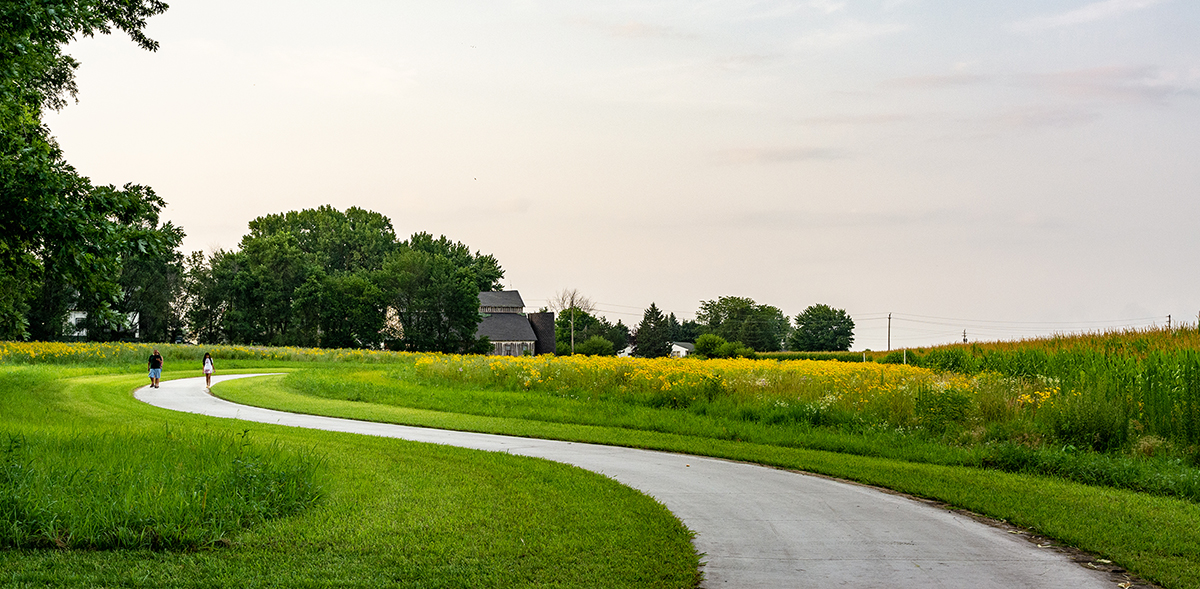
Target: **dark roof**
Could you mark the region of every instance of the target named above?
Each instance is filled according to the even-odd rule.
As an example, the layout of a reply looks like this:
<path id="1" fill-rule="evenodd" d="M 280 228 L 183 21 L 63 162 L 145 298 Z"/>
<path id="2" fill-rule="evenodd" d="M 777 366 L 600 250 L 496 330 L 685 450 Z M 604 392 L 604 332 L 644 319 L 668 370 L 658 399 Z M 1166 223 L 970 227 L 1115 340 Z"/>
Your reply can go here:
<path id="1" fill-rule="evenodd" d="M 537 341 L 537 338 L 527 317 L 514 313 L 498 313 L 485 316 L 477 328 L 476 338 L 486 336 L 493 342 L 512 341 Z"/>
<path id="2" fill-rule="evenodd" d="M 695 350 L 695 344 L 688 342 L 673 342 L 673 344 L 682 347 L 690 352 Z"/>
<path id="3" fill-rule="evenodd" d="M 524 308 L 524 304 L 518 291 L 500 291 L 480 292 L 478 295 L 481 307 L 507 307 Z"/>

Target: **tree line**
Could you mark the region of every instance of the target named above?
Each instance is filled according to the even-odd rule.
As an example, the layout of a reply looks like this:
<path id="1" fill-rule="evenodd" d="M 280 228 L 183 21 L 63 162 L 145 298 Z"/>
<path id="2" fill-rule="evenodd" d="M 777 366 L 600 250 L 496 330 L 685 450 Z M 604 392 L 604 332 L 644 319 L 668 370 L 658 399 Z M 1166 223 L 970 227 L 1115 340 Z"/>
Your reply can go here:
<path id="1" fill-rule="evenodd" d="M 728 296 L 701 302 L 695 320 L 679 321 L 673 312 L 665 314 L 653 303 L 645 310 L 641 321 L 631 329 L 619 321 L 615 325 L 594 314 L 595 306 L 590 299 L 572 290 L 558 293 L 550 307 L 559 313 L 556 318 L 557 354 L 612 355 L 628 346 L 632 346 L 632 355 L 642 357 L 663 357 L 671 354 L 673 342 L 695 343 L 695 353 L 705 357 L 749 357 L 758 352 L 790 351 L 846 351 L 852 346 L 854 323 L 846 311 L 823 304 L 811 305 L 793 319 L 788 317 L 777 307 L 760 304 L 749 298 Z"/>
<path id="2" fill-rule="evenodd" d="M 202 343 L 244 343 L 268 345 L 371 348 L 458 353 L 484 351 L 488 345 L 474 336 L 480 319 L 478 292 L 500 289 L 504 272 L 494 256 L 473 252 L 464 244 L 421 232 L 399 241 L 388 218 L 379 213 L 352 207 L 343 212 L 327 205 L 319 208 L 264 216 L 249 222 L 250 231 L 234 251 L 218 251 L 207 257 L 197 251 L 186 262 L 179 310 L 193 338 Z"/>

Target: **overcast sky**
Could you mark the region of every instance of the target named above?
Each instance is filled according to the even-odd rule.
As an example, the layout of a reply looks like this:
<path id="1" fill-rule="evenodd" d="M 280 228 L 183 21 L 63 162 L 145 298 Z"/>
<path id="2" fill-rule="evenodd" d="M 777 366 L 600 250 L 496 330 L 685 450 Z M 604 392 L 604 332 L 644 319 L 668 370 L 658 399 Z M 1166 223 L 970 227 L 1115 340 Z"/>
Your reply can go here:
<path id="1" fill-rule="evenodd" d="M 122 35 L 80 40 L 68 49 L 79 61 L 79 102 L 46 119 L 71 163 L 98 184 L 149 184 L 168 202 L 164 216 L 186 230 L 185 250 L 234 249 L 255 216 L 323 205 L 372 209 L 389 217 L 400 236 L 427 230 L 495 255 L 532 310 L 563 287 L 591 296 L 609 318 L 636 324 L 651 301 L 682 319 L 693 318 L 700 302 L 726 295 L 749 297 L 794 316 L 815 302 L 843 308 L 857 321 L 855 349 L 886 349 L 888 312 L 892 312 L 892 348 L 969 340 L 1009 339 L 1051 332 L 1198 321 L 1200 291 L 1200 3 L 1189 0 L 1038 0 L 560 1 L 172 0 L 170 11 L 151 20 L 146 32 L 162 44 L 158 53 L 142 51 Z"/>

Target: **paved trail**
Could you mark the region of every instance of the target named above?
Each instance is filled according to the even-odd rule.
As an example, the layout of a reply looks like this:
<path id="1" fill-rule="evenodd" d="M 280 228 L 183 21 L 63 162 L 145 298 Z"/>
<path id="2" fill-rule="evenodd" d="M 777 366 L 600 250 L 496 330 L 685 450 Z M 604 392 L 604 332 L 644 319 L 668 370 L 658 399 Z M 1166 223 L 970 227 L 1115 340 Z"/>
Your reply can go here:
<path id="1" fill-rule="evenodd" d="M 709 458 L 625 448 L 419 428 L 295 414 L 240 405 L 218 399 L 204 392 L 203 378 L 164 381 L 159 389 L 142 388 L 136 392 L 137 399 L 167 409 L 258 422 L 398 438 L 551 459 L 603 474 L 658 499 L 696 533 L 695 546 L 706 555 L 704 588 L 826 588 L 839 587 L 904 589 L 967 588 L 1106 588 L 1116 587 L 1108 575 L 1079 566 L 1057 552 L 1041 549 L 1017 536 L 945 510 L 869 488 L 776 469 Z M 215 382 L 253 375 L 214 376 Z"/>

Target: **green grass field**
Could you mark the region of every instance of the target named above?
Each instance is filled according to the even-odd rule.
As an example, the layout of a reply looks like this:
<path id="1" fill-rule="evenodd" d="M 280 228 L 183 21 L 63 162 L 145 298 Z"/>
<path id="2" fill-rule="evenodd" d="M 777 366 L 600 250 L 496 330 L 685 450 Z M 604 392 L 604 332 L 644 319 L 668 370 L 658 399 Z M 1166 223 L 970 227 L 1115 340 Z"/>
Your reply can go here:
<path id="1" fill-rule="evenodd" d="M 699 558 L 691 544 L 691 534 L 662 505 L 603 476 L 548 461 L 353 435 L 310 431 L 179 414 L 143 405 L 129 394 L 145 380 L 139 365 L 0 365 L 0 441 L 5 442 L 5 471 L 0 477 L 0 528 L 12 531 L 36 512 L 54 523 L 25 534 L 10 534 L 0 555 L 0 586 L 7 587 L 690 587 L 696 584 Z M 312 487 L 297 505 L 259 509 L 217 526 L 196 512 L 210 512 L 217 491 L 228 495 L 244 490 L 244 472 L 232 467 L 237 485 L 220 485 L 220 471 L 240 459 L 258 464 L 252 474 L 274 473 L 277 478 Z M 174 528 L 179 541 L 104 543 L 103 538 L 137 536 L 165 538 L 167 533 L 145 531 L 152 519 L 164 530 Z M 296 364 L 245 360 L 240 365 L 251 370 L 296 369 Z M 263 502 L 249 493 L 243 498 L 223 497 L 228 504 Z M 158 514 L 132 521 L 113 516 L 128 512 Z M 190 476 L 205 473 L 206 465 L 218 465 L 214 478 Z M 208 500 L 191 501 L 208 481 Z M 173 444 L 184 450 L 163 456 Z M 55 511 L 65 501 L 73 506 Z"/>
<path id="2" fill-rule="evenodd" d="M 698 421 L 696 416 L 670 409 L 634 408 L 590 400 L 516 392 L 423 385 L 404 379 L 405 366 L 366 367 L 328 365 L 283 376 L 224 383 L 214 391 L 222 397 L 238 402 L 299 412 L 432 427 L 658 449 L 741 460 L 835 476 L 947 502 L 952 505 L 1008 521 L 1111 560 L 1167 588 L 1200 587 L 1200 564 L 1193 556 L 1200 553 L 1200 510 L 1194 502 L 1125 490 L 1079 484 L 1051 477 L 1016 474 L 970 467 L 815 450 L 772 444 L 768 427 L 759 432 L 765 439 L 756 442 L 732 440 L 718 434 L 720 427 Z M 858 445 L 886 445 L 896 440 L 859 438 Z M 936 453 L 936 448 L 916 445 L 910 451 Z M 823 434 L 834 440 L 842 434 L 827 433 Z"/>
<path id="3" fill-rule="evenodd" d="M 175 414 L 139 404 L 128 393 L 143 383 L 145 345 L 0 344 L 0 445 L 7 469 L 0 474 L 0 526 L 14 531 L 0 554 L 0 586 L 447 586 L 530 586 L 687 587 L 696 584 L 698 560 L 685 529 L 659 504 L 601 477 L 549 462 L 339 434 L 301 431 Z M 213 392 L 238 402 L 287 410 L 406 424 L 687 452 L 813 472 L 890 488 L 1005 520 L 1104 557 L 1166 588 L 1200 587 L 1200 511 L 1191 492 L 1197 470 L 1176 456 L 1155 457 L 1014 445 L 958 445 L 953 436 L 924 429 L 879 428 L 773 419 L 774 413 L 719 397 L 715 403 L 657 403 L 666 390 L 645 395 L 591 394 L 584 390 L 532 390 L 527 379 L 511 387 L 444 381 L 418 370 L 419 356 L 358 351 L 214 346 L 220 372 L 282 368 L 288 375 L 223 382 Z M 239 516 L 220 521 L 205 517 L 207 492 L 246 474 L 246 461 L 273 483 L 229 501 Z M 169 376 L 199 372 L 200 348 L 164 346 Z M 990 459 L 1052 466 L 1051 472 L 1005 472 Z M 63 483 L 79 487 L 73 507 L 54 514 Z M 682 361 L 678 369 L 702 376 L 706 363 Z M 30 507 L 54 525 L 28 526 Z M 152 514 L 131 523 L 116 516 L 131 512 Z M 744 394 L 747 404 L 764 401 Z"/>

